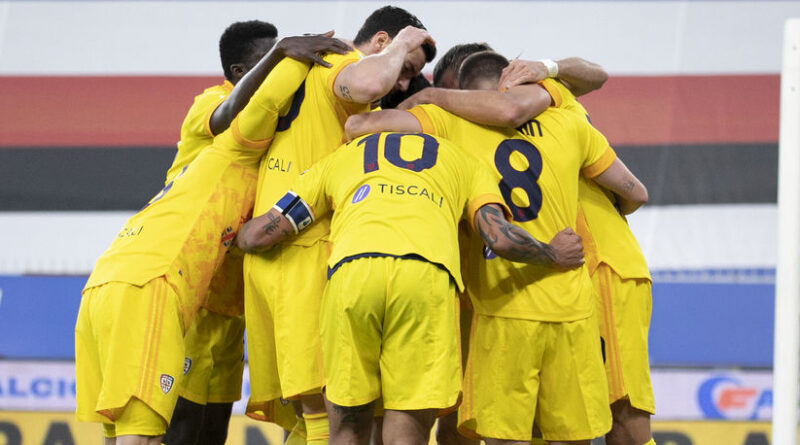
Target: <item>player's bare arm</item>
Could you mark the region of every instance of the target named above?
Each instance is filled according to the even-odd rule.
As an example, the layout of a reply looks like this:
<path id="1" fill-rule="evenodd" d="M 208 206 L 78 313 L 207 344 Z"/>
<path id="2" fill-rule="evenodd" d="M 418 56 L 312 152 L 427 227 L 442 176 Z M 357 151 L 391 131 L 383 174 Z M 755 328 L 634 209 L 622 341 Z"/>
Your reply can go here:
<path id="1" fill-rule="evenodd" d="M 211 131 L 216 135 L 227 129 L 234 118 L 246 105 L 256 90 L 272 70 L 285 56 L 304 62 L 311 62 L 326 66 L 330 65 L 320 57 L 320 52 L 332 52 L 343 54 L 349 51 L 350 47 L 342 41 L 332 38 L 334 31 L 329 31 L 328 33 L 317 35 L 287 37 L 280 40 L 271 51 L 262 58 L 236 85 L 227 99 L 218 106 L 211 116 L 209 123 Z"/>
<path id="2" fill-rule="evenodd" d="M 498 255 L 511 261 L 548 266 L 567 269 L 579 266 L 584 262 L 581 238 L 569 228 L 564 229 L 555 235 L 549 244 L 538 241 L 526 231 L 507 222 L 502 211 L 498 205 L 489 204 L 481 207 L 476 213 L 474 220 L 475 228 L 486 244 L 490 248 Z"/>
<path id="3" fill-rule="evenodd" d="M 343 68 L 334 81 L 334 93 L 339 97 L 347 101 L 357 103 L 372 103 L 385 95 L 392 89 L 405 66 L 407 54 L 420 48 L 423 43 L 434 43 L 432 37 L 423 29 L 407 26 L 396 35 L 381 52 L 365 57 L 359 61 Z M 389 39 L 388 34 L 380 30 L 372 39 Z"/>
<path id="4" fill-rule="evenodd" d="M 250 220 L 241 227 L 237 235 L 236 240 L 237 246 L 245 252 L 250 253 L 260 252 L 268 250 L 285 239 L 295 234 L 291 224 L 288 219 L 277 210 L 273 208 L 266 213 Z"/>
<path id="5" fill-rule="evenodd" d="M 349 140 L 362 135 L 386 131 L 409 132 L 418 132 L 422 131 L 420 123 L 410 112 L 393 109 L 356 114 L 349 117 L 345 124 L 345 132 L 348 139 Z"/>
<path id="6" fill-rule="evenodd" d="M 471 90 L 457 90 L 441 88 L 426 88 L 405 100 L 397 108 L 401 110 L 407 110 L 419 104 L 434 104 L 450 112 L 473 122 L 484 125 L 516 128 L 546 110 L 552 104 L 552 99 L 549 93 L 541 86 L 537 84 L 527 84 L 513 87 L 505 91 L 500 91 L 495 89 Z"/>
<path id="7" fill-rule="evenodd" d="M 607 72 L 599 65 L 577 57 L 573 57 L 554 61 L 556 76 L 576 96 L 581 96 L 602 87 L 608 78 Z M 551 72 L 543 61 L 531 61 L 515 59 L 503 70 L 499 83 L 500 89 L 508 89 L 518 85 L 537 82 L 551 76 Z"/>
<path id="8" fill-rule="evenodd" d="M 622 214 L 629 214 L 633 212 L 643 205 L 648 201 L 648 191 L 644 185 L 627 167 L 618 157 L 607 169 L 592 179 L 600 185 L 611 191 L 616 195 L 618 208 Z"/>

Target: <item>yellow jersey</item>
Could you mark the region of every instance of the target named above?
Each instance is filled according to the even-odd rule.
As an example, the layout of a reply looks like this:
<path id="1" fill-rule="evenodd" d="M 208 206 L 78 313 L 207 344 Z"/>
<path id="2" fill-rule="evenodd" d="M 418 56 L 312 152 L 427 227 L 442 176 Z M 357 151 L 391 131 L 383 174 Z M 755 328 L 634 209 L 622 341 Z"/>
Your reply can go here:
<path id="1" fill-rule="evenodd" d="M 166 184 L 176 177 L 185 166 L 195 159 L 202 149 L 211 144 L 215 136 L 210 129 L 210 117 L 216 109 L 230 94 L 233 89 L 233 84 L 226 80 L 221 84 L 205 89 L 203 93 L 196 96 L 182 124 L 180 134 L 180 140 L 177 145 L 177 152 L 174 160 L 167 173 L 165 183 Z"/>
<path id="2" fill-rule="evenodd" d="M 229 249 L 240 226 L 250 217 L 257 179 L 258 162 L 271 141 L 262 136 L 274 132 L 279 109 L 288 102 L 308 71 L 308 65 L 287 58 L 278 64 L 228 130 L 222 133 L 136 214 L 127 221 L 107 250 L 99 258 L 86 284 L 87 289 L 113 280 L 141 286 L 157 276 L 165 276 L 179 296 L 186 327 L 203 303 L 211 278 Z M 256 120 L 262 124 L 259 128 L 250 124 Z"/>
<path id="3" fill-rule="evenodd" d="M 333 53 L 325 55 L 324 59 L 333 66 L 327 68 L 316 64 L 311 68 L 305 81 L 299 88 L 287 110 L 283 111 L 270 149 L 261 161 L 254 214 L 259 215 L 265 213 L 291 186 L 300 174 L 346 141 L 343 128 L 348 115 L 369 111 L 369 104 L 357 104 L 344 101 L 334 94 L 333 85 L 338 74 L 344 67 L 359 60 L 363 57 L 361 53 L 355 50 L 343 55 Z M 318 240 L 326 237 L 329 232 L 329 219 L 322 219 L 289 243 L 300 245 L 311 245 Z"/>
<path id="4" fill-rule="evenodd" d="M 434 105 L 422 105 L 408 110 L 418 119 L 424 132 L 447 138 L 458 144 L 489 166 L 517 225 L 542 242 L 549 242 L 556 233 L 567 227 L 574 227 L 578 209 L 578 179 L 581 173 L 592 176 L 600 173 L 614 161 L 615 155 L 602 136 L 583 119 L 579 119 L 574 113 L 558 108 L 550 108 L 518 129 L 482 126 L 461 118 Z M 566 271 L 558 271 L 552 268 L 512 262 L 499 257 L 484 246 L 480 238 L 473 236 L 470 242 L 467 267 L 469 271 L 468 290 L 476 313 L 492 316 L 558 322 L 575 321 L 592 315 L 594 305 L 592 283 L 584 266 Z"/>
<path id="5" fill-rule="evenodd" d="M 333 271 L 340 263 L 365 254 L 381 254 L 395 256 L 417 255 L 446 269 L 454 279 L 459 289 L 463 289 L 458 246 L 458 224 L 463 215 L 471 222 L 476 211 L 485 204 L 494 203 L 506 208 L 492 174 L 476 159 L 445 139 L 421 133 L 374 133 L 354 140 L 344 145 L 300 176 L 289 193 L 298 196 L 310 206 L 314 220 L 323 217 L 333 211 L 331 231 L 332 249 L 328 262 L 329 270 Z"/>
<path id="6" fill-rule="evenodd" d="M 639 245 L 628 225 L 626 218 L 618 212 L 614 205 L 615 197 L 611 192 L 589 179 L 582 177 L 579 184 L 579 210 L 576 231 L 582 238 L 586 263 L 592 275 L 600 263 L 607 263 L 621 278 L 637 279 L 651 279 L 646 261 Z M 557 81 L 550 81 L 558 89 L 561 100 L 561 108 L 578 113 L 582 118 L 589 119 L 588 113 L 569 90 Z"/>

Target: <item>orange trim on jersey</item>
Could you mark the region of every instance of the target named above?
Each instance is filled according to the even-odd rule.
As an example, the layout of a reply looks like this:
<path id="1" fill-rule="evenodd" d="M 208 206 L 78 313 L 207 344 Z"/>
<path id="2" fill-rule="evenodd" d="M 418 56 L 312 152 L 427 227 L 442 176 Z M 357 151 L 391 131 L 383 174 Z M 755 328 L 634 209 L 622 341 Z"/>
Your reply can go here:
<path id="1" fill-rule="evenodd" d="M 552 101 L 551 107 L 552 106 L 557 108 L 560 107 L 563 101 L 562 95 L 557 86 L 552 83 L 557 82 L 556 80 L 546 79 L 537 83 L 540 85 L 550 94 Z"/>
<path id="2" fill-rule="evenodd" d="M 269 146 L 273 139 L 273 137 L 268 138 L 260 141 L 252 141 L 242 136 L 238 127 L 238 115 L 231 124 L 232 135 L 235 141 L 242 146 L 250 149 L 257 150 L 264 150 Z"/>
<path id="3" fill-rule="evenodd" d="M 582 175 L 587 178 L 594 178 L 606 170 L 614 161 L 617 157 L 615 151 L 609 146 L 597 161 L 581 170 Z"/>
<path id="4" fill-rule="evenodd" d="M 602 303 L 605 324 L 606 344 L 607 353 L 605 358 L 608 362 L 609 374 L 607 377 L 609 382 L 610 402 L 612 403 L 622 398 L 627 394 L 622 373 L 621 359 L 615 322 L 611 278 L 612 271 L 610 267 L 604 264 L 600 264 L 597 269 L 599 286 L 598 292 Z"/>
<path id="5" fill-rule="evenodd" d="M 468 203 L 468 211 L 469 221 L 473 228 L 475 228 L 474 217 L 478 210 L 485 205 L 490 204 L 497 204 L 502 208 L 506 221 L 512 221 L 512 215 L 510 210 L 503 200 L 499 195 L 491 194 L 485 194 L 477 197 Z"/>
<path id="6" fill-rule="evenodd" d="M 342 100 L 336 93 L 334 88 L 335 84 L 335 81 L 339 74 L 343 69 L 351 64 L 359 61 L 363 58 L 363 54 L 359 51 L 355 50 L 356 54 L 360 57 L 357 59 L 350 60 L 342 63 L 328 74 L 328 86 L 331 92 L 333 92 L 335 99 Z"/>
<path id="7" fill-rule="evenodd" d="M 214 107 L 209 107 L 208 112 L 205 118 L 204 117 L 203 128 L 204 132 L 207 136 L 212 138 L 216 136 L 212 131 L 210 127 L 210 120 L 217 108 L 226 100 L 227 100 L 228 96 L 226 96 L 219 99 L 213 106 Z"/>
<path id="8" fill-rule="evenodd" d="M 150 369 L 146 366 L 149 360 L 150 350 L 149 346 L 154 332 L 152 328 L 152 324 L 156 307 L 153 297 L 150 299 L 147 319 L 145 327 L 146 331 L 140 363 L 142 364 L 143 368 L 140 372 L 139 377 L 139 382 L 136 396 L 143 400 Z M 151 291 L 151 288 L 146 290 Z"/>
<path id="9" fill-rule="evenodd" d="M 420 124 L 423 133 L 435 135 L 435 127 L 427 112 L 423 109 L 419 107 L 414 107 L 406 111 L 411 114 L 417 119 Z"/>

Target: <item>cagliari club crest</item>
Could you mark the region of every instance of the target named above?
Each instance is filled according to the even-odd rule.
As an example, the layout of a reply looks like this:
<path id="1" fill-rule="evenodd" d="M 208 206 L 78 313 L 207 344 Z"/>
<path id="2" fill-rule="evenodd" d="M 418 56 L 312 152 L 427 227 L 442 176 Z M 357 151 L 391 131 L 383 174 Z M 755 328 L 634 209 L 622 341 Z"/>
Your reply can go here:
<path id="1" fill-rule="evenodd" d="M 167 374 L 162 374 L 160 377 L 160 383 L 161 389 L 164 394 L 166 394 L 170 391 L 172 387 L 174 382 L 174 378 L 171 376 Z"/>

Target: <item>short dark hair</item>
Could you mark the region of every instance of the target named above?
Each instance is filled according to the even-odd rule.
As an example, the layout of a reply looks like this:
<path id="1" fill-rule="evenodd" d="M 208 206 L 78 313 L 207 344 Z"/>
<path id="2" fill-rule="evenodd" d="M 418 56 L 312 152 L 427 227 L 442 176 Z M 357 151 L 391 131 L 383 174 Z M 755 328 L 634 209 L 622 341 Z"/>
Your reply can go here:
<path id="1" fill-rule="evenodd" d="M 366 42 L 374 36 L 377 32 L 382 31 L 386 32 L 390 38 L 394 38 L 401 30 L 407 26 L 412 26 L 427 30 L 422 23 L 417 17 L 404 9 L 392 6 L 385 6 L 376 10 L 367 18 L 359 31 L 353 41 L 356 46 Z M 426 62 L 430 62 L 435 58 L 436 52 L 435 46 L 429 43 L 425 43 L 421 46 L 425 54 Z"/>
<path id="2" fill-rule="evenodd" d="M 433 84 L 437 87 L 441 86 L 441 82 L 444 75 L 447 71 L 452 70 L 457 74 L 463 60 L 472 54 L 483 51 L 491 51 L 493 50 L 488 43 L 483 42 L 479 43 L 457 44 L 449 49 L 441 58 L 436 65 L 433 72 Z"/>
<path id="3" fill-rule="evenodd" d="M 503 69 L 509 65 L 509 61 L 503 56 L 493 51 L 482 51 L 471 55 L 465 59 L 461 65 L 458 76 L 459 88 L 464 89 L 474 89 L 477 83 L 482 80 L 499 80 Z"/>
<path id="4" fill-rule="evenodd" d="M 430 87 L 430 83 L 424 75 L 420 73 L 414 78 L 410 80 L 408 88 L 405 92 L 395 88 L 382 98 L 380 102 L 380 107 L 383 109 L 390 109 L 395 108 L 403 101 L 409 97 L 425 88 Z"/>
<path id="5" fill-rule="evenodd" d="M 230 25 L 223 33 L 220 38 L 219 47 L 221 62 L 226 79 L 232 81 L 232 74 L 230 70 L 231 65 L 244 62 L 250 55 L 254 48 L 253 42 L 258 39 L 265 38 L 277 38 L 278 31 L 275 26 L 269 23 L 257 20 L 237 22 Z"/>

